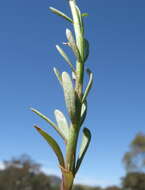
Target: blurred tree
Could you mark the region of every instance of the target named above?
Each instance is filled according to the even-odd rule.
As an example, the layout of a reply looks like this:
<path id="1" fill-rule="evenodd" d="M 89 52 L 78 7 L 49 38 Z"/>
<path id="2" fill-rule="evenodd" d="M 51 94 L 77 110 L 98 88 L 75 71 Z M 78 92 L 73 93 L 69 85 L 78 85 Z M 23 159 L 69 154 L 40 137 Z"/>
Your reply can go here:
<path id="1" fill-rule="evenodd" d="M 117 186 L 111 186 L 104 189 L 107 190 L 120 190 L 122 189 Z"/>
<path id="2" fill-rule="evenodd" d="M 129 173 L 123 178 L 122 179 L 122 183 L 123 189 L 128 190 L 145 190 L 145 173 L 144 173 L 132 172 L 134 173 Z"/>
<path id="3" fill-rule="evenodd" d="M 5 166 L 3 170 L 0 170 L 0 190 L 40 190 L 40 188 L 44 190 L 48 190 L 50 186 L 49 179 L 47 176 L 40 171 L 40 165 L 31 160 L 28 156 L 24 155 L 17 159 L 13 158 L 12 160 L 8 161 L 4 161 L 4 166 Z"/>
<path id="4" fill-rule="evenodd" d="M 127 152 L 125 154 L 123 158 L 123 162 L 124 162 L 127 172 L 141 172 L 145 171 L 145 134 L 141 133 L 137 134 L 135 138 L 133 140 L 130 145 L 130 150 Z"/>

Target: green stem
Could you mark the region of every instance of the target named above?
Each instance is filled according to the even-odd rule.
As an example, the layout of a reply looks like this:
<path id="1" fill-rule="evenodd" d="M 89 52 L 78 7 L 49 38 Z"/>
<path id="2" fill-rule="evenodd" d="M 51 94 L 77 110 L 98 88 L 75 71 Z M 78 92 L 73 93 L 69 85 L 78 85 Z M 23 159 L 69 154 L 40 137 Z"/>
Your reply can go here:
<path id="1" fill-rule="evenodd" d="M 67 144 L 66 151 L 66 164 L 65 168 L 69 171 L 72 171 L 70 172 L 74 173 L 75 164 L 76 156 L 76 150 L 78 138 L 78 128 L 75 126 L 71 126 L 70 129 L 69 140 Z"/>
<path id="2" fill-rule="evenodd" d="M 73 20 L 74 32 L 75 30 L 76 43 L 80 53 L 81 57 L 81 62 L 79 61 L 77 61 L 76 66 L 76 85 L 75 89 L 77 93 L 79 99 L 81 100 L 82 96 L 83 85 L 84 69 L 84 62 L 83 64 L 84 56 L 84 38 L 83 29 L 81 27 L 80 20 L 78 14 L 78 12 L 76 6 L 76 2 L 71 0 L 69 2 L 69 3 L 72 14 Z"/>

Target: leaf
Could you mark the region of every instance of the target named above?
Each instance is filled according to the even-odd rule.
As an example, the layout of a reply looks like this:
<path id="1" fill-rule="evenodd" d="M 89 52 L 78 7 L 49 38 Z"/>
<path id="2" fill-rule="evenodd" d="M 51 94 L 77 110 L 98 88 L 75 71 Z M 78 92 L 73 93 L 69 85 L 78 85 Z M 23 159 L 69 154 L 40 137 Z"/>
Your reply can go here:
<path id="1" fill-rule="evenodd" d="M 57 110 L 56 109 L 54 113 L 56 118 L 56 119 L 59 130 L 63 135 L 65 137 L 66 141 L 66 143 L 69 135 L 69 128 L 68 123 L 65 117 L 61 111 Z"/>
<path id="2" fill-rule="evenodd" d="M 66 35 L 68 42 L 69 45 L 73 51 L 75 55 L 79 62 L 80 60 L 81 62 L 81 58 L 79 50 L 76 44 L 76 42 L 71 31 L 68 29 L 66 29 Z"/>
<path id="3" fill-rule="evenodd" d="M 79 155 L 78 158 L 76 166 L 75 173 L 76 174 L 81 164 L 87 150 L 91 140 L 91 133 L 89 129 L 88 128 L 84 128 L 83 133 L 82 142 Z"/>
<path id="4" fill-rule="evenodd" d="M 67 109 L 70 116 L 72 122 L 74 122 L 76 118 L 76 107 L 75 92 L 73 86 L 73 84 L 71 79 L 68 73 L 67 72 L 63 72 L 62 75 L 62 82 L 64 91 L 64 95 Z"/>
<path id="5" fill-rule="evenodd" d="M 63 50 L 64 49 L 60 48 L 57 44 L 56 47 L 58 51 L 68 64 L 74 73 L 75 71 L 75 70 L 70 60 L 66 54 Z"/>
<path id="6" fill-rule="evenodd" d="M 51 125 L 58 133 L 65 141 L 65 138 L 59 130 L 57 125 L 54 123 L 47 117 L 38 111 L 38 110 L 31 108 L 31 111 L 38 115 L 39 116 Z"/>
<path id="7" fill-rule="evenodd" d="M 86 97 L 87 97 L 90 90 L 92 86 L 93 82 L 93 73 L 88 69 L 87 68 L 87 72 L 89 76 L 89 81 L 83 96 L 82 101 L 83 103 L 86 99 Z"/>
<path id="8" fill-rule="evenodd" d="M 81 113 L 81 118 L 80 125 L 82 125 L 86 117 L 87 111 L 87 101 L 85 100 L 86 101 L 82 104 Z"/>
<path id="9" fill-rule="evenodd" d="M 84 28 L 83 24 L 82 15 L 80 10 L 78 6 L 76 4 L 77 17 L 78 15 L 79 22 L 81 29 L 82 33 L 84 33 Z"/>
<path id="10" fill-rule="evenodd" d="M 84 39 L 85 48 L 85 52 L 84 63 L 86 61 L 89 55 L 89 44 L 88 40 Z"/>
<path id="11" fill-rule="evenodd" d="M 64 167 L 64 160 L 63 155 L 59 146 L 55 140 L 48 134 L 44 131 L 38 127 L 36 126 L 34 126 L 36 129 L 44 138 L 51 147 L 55 153 L 58 159 L 60 165 Z"/>
<path id="12" fill-rule="evenodd" d="M 57 9 L 53 8 L 54 7 L 49 7 L 49 8 L 51 11 L 59 16 L 63 17 L 63 18 L 72 23 L 73 23 L 73 20 L 65 14 Z"/>
<path id="13" fill-rule="evenodd" d="M 82 17 L 84 17 L 88 16 L 88 13 L 82 13 Z"/>
<path id="14" fill-rule="evenodd" d="M 60 72 L 55 68 L 53 68 L 55 74 L 60 84 L 62 85 L 62 78 Z"/>

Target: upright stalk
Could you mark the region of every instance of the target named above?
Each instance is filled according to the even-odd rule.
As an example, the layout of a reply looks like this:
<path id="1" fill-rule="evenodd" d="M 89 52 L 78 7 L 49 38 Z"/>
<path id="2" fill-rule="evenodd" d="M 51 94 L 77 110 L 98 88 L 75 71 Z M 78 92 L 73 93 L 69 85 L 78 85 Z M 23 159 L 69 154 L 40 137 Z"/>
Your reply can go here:
<path id="1" fill-rule="evenodd" d="M 31 110 L 42 118 L 52 126 L 58 133 L 63 140 L 66 146 L 66 152 L 65 159 L 60 147 L 56 141 L 47 133 L 41 129 L 37 126 L 34 126 L 37 130 L 45 139 L 54 151 L 58 159 L 60 170 L 61 168 L 62 176 L 61 190 L 71 190 L 74 180 L 76 174 L 81 165 L 82 161 L 90 143 L 91 138 L 91 134 L 89 128 L 84 128 L 83 131 L 82 141 L 79 154 L 76 160 L 77 144 L 80 130 L 83 123 L 86 117 L 87 111 L 87 97 L 90 90 L 92 86 L 93 80 L 93 75 L 89 68 L 87 72 L 89 76 L 89 81 L 87 87 L 83 92 L 84 75 L 85 63 L 88 57 L 89 53 L 89 45 L 88 41 L 84 38 L 84 16 L 87 16 L 86 12 L 82 14 L 76 3 L 76 0 L 68 0 L 72 18 L 69 17 L 64 13 L 50 6 L 51 11 L 56 14 L 73 24 L 74 31 L 75 37 L 69 29 L 66 29 L 66 34 L 67 42 L 63 45 L 67 45 L 73 52 L 76 59 L 75 65 L 71 62 L 69 58 L 62 48 L 57 45 L 56 47 L 58 51 L 64 59 L 69 66 L 72 72 L 72 77 L 66 72 L 61 73 L 54 67 L 54 72 L 56 76 L 59 81 L 64 93 L 65 102 L 69 117 L 69 122 L 67 120 L 62 112 L 58 110 L 55 110 L 56 123 L 53 122 L 47 117 L 35 109 Z"/>

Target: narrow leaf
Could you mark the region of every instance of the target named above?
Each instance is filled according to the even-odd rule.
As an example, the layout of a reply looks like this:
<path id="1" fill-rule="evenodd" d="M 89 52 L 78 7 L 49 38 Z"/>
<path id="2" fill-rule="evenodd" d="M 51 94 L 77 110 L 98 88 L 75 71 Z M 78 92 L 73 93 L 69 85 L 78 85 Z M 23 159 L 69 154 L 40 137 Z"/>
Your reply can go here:
<path id="1" fill-rule="evenodd" d="M 82 104 L 81 113 L 81 120 L 80 125 L 82 125 L 86 117 L 87 111 L 87 101 L 85 100 L 86 101 Z"/>
<path id="2" fill-rule="evenodd" d="M 83 96 L 82 101 L 83 103 L 85 101 L 92 86 L 93 82 L 93 73 L 88 69 L 87 68 L 87 72 L 89 76 L 89 81 Z"/>
<path id="3" fill-rule="evenodd" d="M 73 71 L 72 73 L 72 79 L 75 80 L 76 80 L 76 75 Z"/>
<path id="4" fill-rule="evenodd" d="M 56 109 L 54 113 L 56 118 L 56 119 L 59 130 L 59 132 L 60 130 L 63 135 L 64 137 L 65 135 L 66 143 L 69 135 L 69 128 L 68 123 L 64 115 L 61 111 L 57 110 Z"/>
<path id="5" fill-rule="evenodd" d="M 83 29 L 84 30 L 83 24 L 82 15 L 80 10 L 78 6 L 76 4 L 77 15 L 79 19 L 79 23 L 83 34 L 84 33 Z"/>
<path id="6" fill-rule="evenodd" d="M 75 72 L 75 70 L 70 60 L 66 54 L 63 50 L 64 49 L 60 48 L 57 44 L 56 47 L 58 51 L 68 64 L 73 72 Z"/>
<path id="7" fill-rule="evenodd" d="M 62 75 L 62 82 L 64 91 L 64 95 L 67 109 L 69 114 L 72 121 L 72 122 L 74 121 L 76 117 L 75 116 L 76 113 L 75 94 L 72 81 L 68 73 L 67 72 L 63 72 Z"/>
<path id="8" fill-rule="evenodd" d="M 85 47 L 85 54 L 84 63 L 86 61 L 89 55 L 89 44 L 88 40 L 85 39 L 84 41 Z"/>
<path id="9" fill-rule="evenodd" d="M 47 133 L 38 127 L 36 126 L 34 126 L 36 129 L 44 138 L 51 147 L 55 153 L 58 159 L 59 163 L 63 168 L 64 166 L 64 160 L 63 155 L 59 146 L 55 140 Z"/>
<path id="10" fill-rule="evenodd" d="M 62 78 L 60 72 L 55 68 L 53 68 L 55 74 L 60 84 L 62 85 Z"/>
<path id="11" fill-rule="evenodd" d="M 49 7 L 49 8 L 51 11 L 59 16 L 63 17 L 63 18 L 72 23 L 73 23 L 73 20 L 65 14 L 57 9 L 53 8 L 54 7 Z"/>
<path id="12" fill-rule="evenodd" d="M 88 13 L 82 13 L 82 17 L 84 17 L 88 16 Z"/>
<path id="13" fill-rule="evenodd" d="M 75 173 L 76 174 L 81 164 L 87 150 L 90 143 L 91 137 L 91 133 L 89 129 L 88 128 L 84 128 L 83 133 L 82 142 L 79 155 L 78 158 L 76 166 Z"/>
<path id="14" fill-rule="evenodd" d="M 80 60 L 81 62 L 81 58 L 80 53 L 76 44 L 76 42 L 71 31 L 68 29 L 66 29 L 66 35 L 68 42 L 69 45 L 73 51 L 75 55 L 79 62 Z"/>
<path id="15" fill-rule="evenodd" d="M 47 117 L 38 111 L 38 110 L 31 108 L 32 109 L 30 110 L 39 116 L 51 125 L 58 133 L 65 141 L 65 138 L 59 130 L 57 125 L 53 122 Z"/>

